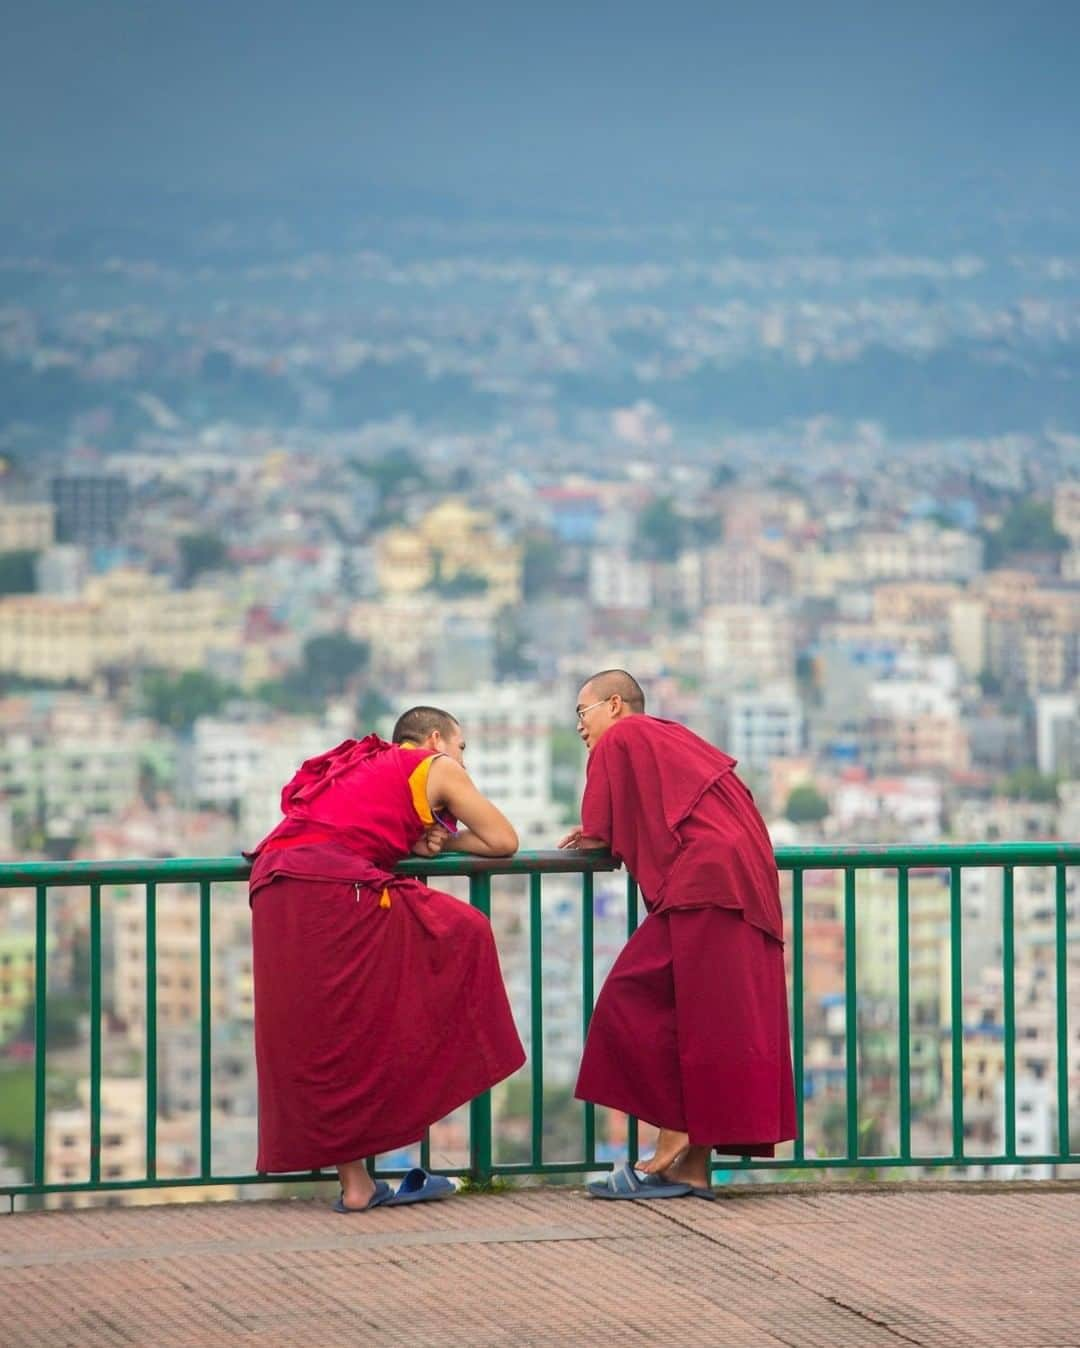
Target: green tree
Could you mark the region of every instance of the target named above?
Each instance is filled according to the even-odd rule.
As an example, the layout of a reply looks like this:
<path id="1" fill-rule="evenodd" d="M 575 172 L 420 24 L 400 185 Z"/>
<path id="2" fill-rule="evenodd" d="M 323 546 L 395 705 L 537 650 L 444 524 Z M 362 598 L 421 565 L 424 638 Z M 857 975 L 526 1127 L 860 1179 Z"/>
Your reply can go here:
<path id="1" fill-rule="evenodd" d="M 253 694 L 257 700 L 282 712 L 299 715 L 315 713 L 321 710 L 324 699 L 320 692 L 312 687 L 304 670 L 296 669 L 288 672 L 280 678 L 259 683 Z"/>
<path id="2" fill-rule="evenodd" d="M 86 1007 L 85 999 L 71 994 L 49 996 L 46 1000 L 46 1044 L 49 1049 L 73 1047 L 81 1042 L 80 1029 L 81 1017 Z M 35 1036 L 35 1007 L 29 1004 L 25 1009 L 23 1020 L 16 1034 L 16 1039 L 24 1043 L 32 1043 Z"/>
<path id="3" fill-rule="evenodd" d="M 526 629 L 520 609 L 507 605 L 499 609 L 494 622 L 494 660 L 496 677 L 500 680 L 528 679 L 536 673 L 535 665 L 529 655 L 530 634 Z"/>
<path id="4" fill-rule="evenodd" d="M 523 595 L 528 600 L 558 589 L 561 574 L 560 565 L 563 551 L 554 537 L 544 534 L 531 534 L 525 540 L 522 570 Z"/>
<path id="5" fill-rule="evenodd" d="M 182 536 L 179 540 L 180 564 L 180 573 L 182 584 L 190 585 L 201 572 L 221 570 L 228 562 L 228 548 L 223 539 L 213 532 L 201 531 Z"/>
<path id="6" fill-rule="evenodd" d="M 819 822 L 828 816 L 830 812 L 828 800 L 812 784 L 804 783 L 795 786 L 790 792 L 785 808 L 785 817 L 793 824 Z"/>
<path id="7" fill-rule="evenodd" d="M 1000 788 L 1003 794 L 1010 799 L 1044 803 L 1056 803 L 1058 799 L 1058 781 L 1055 776 L 1042 774 L 1032 767 L 1017 769 L 1002 781 Z"/>
<path id="8" fill-rule="evenodd" d="M 639 548 L 647 558 L 659 561 L 673 561 L 678 557 L 683 548 L 684 521 L 675 509 L 673 500 L 669 495 L 654 498 L 640 513 L 637 522 L 637 535 Z"/>
<path id="9" fill-rule="evenodd" d="M 350 465 L 354 472 L 369 478 L 375 487 L 381 503 L 406 491 L 421 489 L 427 485 L 427 477 L 423 466 L 409 450 L 401 449 L 388 452 L 378 459 L 370 461 L 351 460 Z"/>
<path id="10" fill-rule="evenodd" d="M 1068 547 L 1068 540 L 1054 529 L 1052 507 L 1047 503 L 1029 497 L 1014 502 L 1004 517 L 999 528 L 984 535 L 985 549 L 985 565 L 989 568 L 999 566 L 1012 554 L 1018 552 L 1062 552 Z"/>
<path id="11" fill-rule="evenodd" d="M 390 716 L 394 709 L 390 701 L 377 688 L 367 688 L 358 701 L 357 710 L 358 723 L 364 733 L 371 731 L 381 722 Z"/>
<path id="12" fill-rule="evenodd" d="M 305 644 L 303 652 L 303 669 L 311 689 L 324 696 L 341 693 L 349 682 L 367 669 L 370 658 L 370 647 L 367 642 L 353 639 L 342 631 L 310 638 Z"/>
<path id="13" fill-rule="evenodd" d="M 0 595 L 33 593 L 37 590 L 36 570 L 37 552 L 32 550 L 14 550 L 0 553 Z"/>
<path id="14" fill-rule="evenodd" d="M 143 676 L 141 690 L 143 704 L 150 718 L 179 732 L 188 730 L 199 716 L 216 714 L 229 699 L 237 696 L 239 690 L 211 674 L 198 670 L 189 670 L 175 676 L 163 671 L 149 671 Z"/>

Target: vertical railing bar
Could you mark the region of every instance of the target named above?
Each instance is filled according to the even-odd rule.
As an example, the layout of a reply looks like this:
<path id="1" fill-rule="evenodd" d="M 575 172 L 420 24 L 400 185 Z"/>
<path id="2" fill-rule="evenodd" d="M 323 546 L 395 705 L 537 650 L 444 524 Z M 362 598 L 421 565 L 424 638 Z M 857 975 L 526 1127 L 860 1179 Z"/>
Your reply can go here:
<path id="1" fill-rule="evenodd" d="M 34 1046 L 35 1050 L 34 1081 L 34 1184 L 39 1187 L 45 1183 L 45 1146 L 47 1103 L 47 944 L 48 934 L 47 911 L 47 887 L 40 885 L 36 887 L 35 906 Z"/>
<path id="2" fill-rule="evenodd" d="M 845 1050 L 846 1084 L 846 1159 L 857 1159 L 859 1148 L 858 1054 L 857 1047 L 858 1022 L 856 922 L 856 873 L 853 867 L 846 867 L 844 874 L 845 947 Z"/>
<path id="3" fill-rule="evenodd" d="M 1003 1010 L 1004 1024 L 1004 1121 L 1005 1155 L 1011 1159 L 1016 1156 L 1016 1105 L 1015 1048 L 1016 1033 L 1015 1016 L 1014 917 L 1014 867 L 1006 866 L 1003 871 L 1002 934 Z"/>
<path id="4" fill-rule="evenodd" d="M 157 983 L 156 882 L 147 882 L 145 888 L 145 950 L 146 972 L 145 1001 L 145 1088 L 146 1101 L 145 1138 L 146 1174 L 148 1180 L 156 1180 L 158 1074 L 157 1069 Z"/>
<path id="5" fill-rule="evenodd" d="M 209 880 L 200 880 L 199 885 L 199 917 L 200 923 L 199 942 L 200 964 L 200 1177 L 208 1178 L 212 1170 L 212 1007 L 211 958 L 212 954 L 211 889 Z"/>
<path id="6" fill-rule="evenodd" d="M 897 872 L 898 974 L 898 1046 L 899 1068 L 899 1148 L 901 1157 L 911 1158 L 911 1079 L 910 1008 L 910 899 L 908 866 L 899 866 Z"/>
<path id="7" fill-rule="evenodd" d="M 804 871 L 798 869 L 792 872 L 792 977 L 794 1077 L 797 1133 L 794 1145 L 794 1159 L 799 1162 L 805 1158 L 805 1121 L 804 968 Z"/>
<path id="8" fill-rule="evenodd" d="M 538 870 L 529 876 L 530 994 L 531 1107 L 531 1163 L 538 1171 L 543 1165 L 544 1092 L 543 997 L 543 972 L 542 875 Z"/>
<path id="9" fill-rule="evenodd" d="M 957 1162 L 963 1160 L 965 1151 L 964 1114 L 963 963 L 962 922 L 962 874 L 960 866 L 951 866 L 950 871 L 950 1009 L 952 1136 L 952 1159 Z"/>
<path id="10" fill-rule="evenodd" d="M 101 1149 L 101 1124 L 102 1060 L 101 949 L 101 886 L 97 883 L 90 884 L 90 1156 L 89 1179 L 92 1184 L 100 1183 Z"/>
<path id="11" fill-rule="evenodd" d="M 431 1132 L 430 1127 L 421 1138 L 421 1170 L 431 1170 Z M 417 875 L 417 884 L 427 884 L 427 875 Z"/>
<path id="12" fill-rule="evenodd" d="M 428 1172 L 431 1167 L 431 1142 L 430 1128 L 425 1131 L 420 1144 L 420 1167 Z M 416 881 L 422 885 L 427 885 L 428 875 L 416 875 Z"/>
<path id="13" fill-rule="evenodd" d="M 429 1171 L 431 1163 L 431 1150 L 430 1127 L 424 1134 L 420 1143 L 420 1153 L 419 1164 L 422 1169 Z M 426 885 L 428 881 L 427 875 L 416 875 L 416 879 L 419 884 Z"/>
<path id="14" fill-rule="evenodd" d="M 470 1171 L 473 1179 L 482 1184 L 486 1184 L 492 1176 L 492 1103 L 490 1090 L 474 1098 L 470 1104 Z M 469 876 L 469 903 L 490 920 L 491 914 L 491 878 L 489 874 L 480 873 Z"/>
<path id="15" fill-rule="evenodd" d="M 637 929 L 639 900 L 637 884 L 633 876 L 628 875 L 626 885 L 627 909 L 627 938 L 631 937 Z M 634 1116 L 627 1116 L 627 1137 L 628 1159 L 632 1164 L 639 1158 L 639 1121 Z"/>
<path id="16" fill-rule="evenodd" d="M 1067 924 L 1067 874 L 1065 866 L 1056 866 L 1055 940 L 1056 990 L 1056 1023 L 1058 1119 L 1058 1154 L 1065 1159 L 1070 1154 L 1068 1009 Z"/>
<path id="17" fill-rule="evenodd" d="M 582 964 L 581 979 L 583 1044 L 588 1032 L 594 1001 L 594 877 L 592 872 L 585 872 L 582 877 Z M 584 1108 L 584 1139 L 585 1161 L 589 1168 L 595 1168 L 595 1104 L 586 1101 Z"/>

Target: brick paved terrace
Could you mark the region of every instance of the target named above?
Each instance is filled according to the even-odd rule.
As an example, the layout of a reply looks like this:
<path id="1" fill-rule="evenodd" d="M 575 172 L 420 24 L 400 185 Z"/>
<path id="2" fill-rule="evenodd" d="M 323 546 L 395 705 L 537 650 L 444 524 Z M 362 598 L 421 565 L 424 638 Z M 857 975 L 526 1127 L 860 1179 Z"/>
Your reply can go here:
<path id="1" fill-rule="evenodd" d="M 693 1198 L 661 1202 L 599 1202 L 579 1190 L 544 1186 L 342 1218 L 321 1198 L 22 1213 L 0 1217 L 0 1342 L 7 1348 L 94 1348 L 98 1345 L 468 1345 L 731 1345 L 742 1348 L 929 1345 L 933 1348 L 1072 1348 L 1080 1344 L 1080 1186 L 1065 1183 L 938 1187 L 931 1184 L 729 1191 L 712 1205 Z"/>

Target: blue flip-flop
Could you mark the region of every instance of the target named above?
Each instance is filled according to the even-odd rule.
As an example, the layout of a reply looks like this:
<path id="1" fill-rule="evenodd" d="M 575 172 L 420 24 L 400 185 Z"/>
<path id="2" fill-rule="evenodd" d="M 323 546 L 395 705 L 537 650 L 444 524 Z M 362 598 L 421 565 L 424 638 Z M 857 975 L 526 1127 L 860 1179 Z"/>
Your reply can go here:
<path id="1" fill-rule="evenodd" d="M 374 1208 L 388 1203 L 393 1197 L 393 1192 L 389 1184 L 385 1181 L 380 1180 L 376 1182 L 374 1191 L 367 1204 L 360 1208 L 345 1207 L 343 1190 L 333 1205 L 333 1211 L 347 1215 L 366 1212 Z"/>
<path id="2" fill-rule="evenodd" d="M 400 1205 L 439 1200 L 449 1197 L 457 1191 L 449 1177 L 431 1174 L 418 1167 L 410 1170 L 403 1178 L 395 1194 L 386 1200 L 387 1205 Z"/>
<path id="3" fill-rule="evenodd" d="M 709 1201 L 716 1201 L 717 1196 L 714 1190 L 708 1186 L 690 1186 L 690 1192 L 691 1196 Z"/>
<path id="4" fill-rule="evenodd" d="M 628 1163 L 612 1173 L 604 1180 L 590 1183 L 586 1187 L 591 1197 L 609 1200 L 647 1200 L 677 1198 L 689 1195 L 693 1188 L 685 1183 L 675 1183 L 665 1180 L 660 1174 L 640 1174 Z"/>

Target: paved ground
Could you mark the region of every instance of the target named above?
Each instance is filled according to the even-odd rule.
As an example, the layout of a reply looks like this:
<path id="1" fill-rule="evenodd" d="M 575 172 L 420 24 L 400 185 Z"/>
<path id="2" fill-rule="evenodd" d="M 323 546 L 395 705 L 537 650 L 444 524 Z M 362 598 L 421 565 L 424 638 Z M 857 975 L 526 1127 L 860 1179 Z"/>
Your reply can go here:
<path id="1" fill-rule="evenodd" d="M 116 1345 L 451 1345 L 484 1348 L 488 1345 L 728 1345 L 743 1348 L 931 1345 L 935 1348 L 1072 1348 L 1080 1345 L 1080 1187 L 749 1193 L 716 1201 L 598 1203 L 577 1190 L 539 1188 L 343 1218 L 316 1201 L 259 1202 L 0 1215 L 0 1341 L 5 1348 Z"/>

